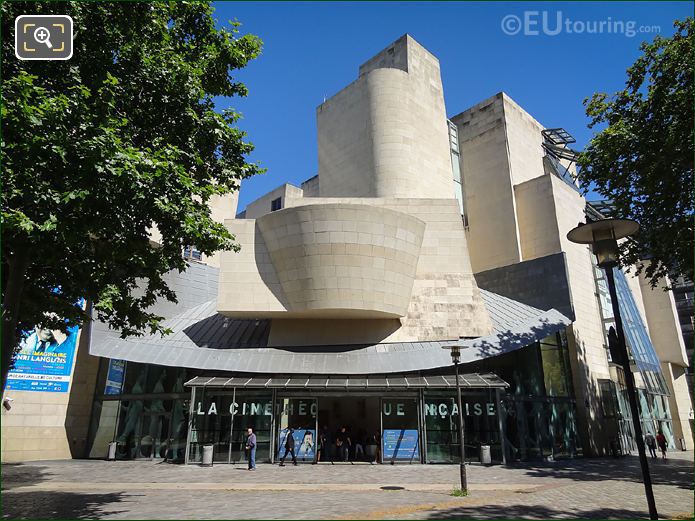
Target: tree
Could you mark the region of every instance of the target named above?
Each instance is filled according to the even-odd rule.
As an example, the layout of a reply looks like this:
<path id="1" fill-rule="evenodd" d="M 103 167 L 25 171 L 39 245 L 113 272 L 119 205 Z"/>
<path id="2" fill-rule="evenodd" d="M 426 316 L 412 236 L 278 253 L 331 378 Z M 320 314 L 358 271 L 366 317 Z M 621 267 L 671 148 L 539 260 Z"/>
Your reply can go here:
<path id="1" fill-rule="evenodd" d="M 621 261 L 625 265 L 634 265 L 648 277 L 654 287 L 664 276 L 676 274 L 693 280 L 693 219 L 695 214 L 693 203 L 694 118 L 693 101 L 693 18 L 674 23 L 676 33 L 670 38 L 656 37 L 652 43 L 644 42 L 641 46 L 642 54 L 628 70 L 625 89 L 610 95 L 598 93 L 585 101 L 586 112 L 591 120 L 589 127 L 606 126 L 595 135 L 579 159 L 581 185 L 586 191 L 590 188 L 613 202 L 616 217 L 635 219 L 641 226 L 639 234 L 621 244 Z"/>
<path id="2" fill-rule="evenodd" d="M 3 230 L 2 273 L 3 323 L 2 350 L 2 388 L 22 334 L 37 324 L 56 330 L 82 324 L 93 317 L 106 322 L 124 336 L 167 331 L 161 317 L 148 310 L 158 299 L 177 300 L 162 275 L 187 268 L 181 249 L 193 245 L 204 254 L 237 248 L 232 235 L 210 217 L 209 200 L 236 191 L 241 180 L 262 170 L 245 159 L 253 148 L 235 125 L 240 115 L 233 111 L 215 112 L 214 96 L 246 96 L 247 88 L 230 74 L 259 55 L 261 42 L 255 35 L 239 35 L 236 22 L 229 28 L 217 28 L 209 2 L 105 3 L 3 2 L 2 111 L 3 126 L 0 159 L 4 168 L 1 217 Z M 74 55 L 69 61 L 19 61 L 14 55 L 13 21 L 18 14 L 69 14 L 75 22 Z M 75 304 L 82 297 L 93 304 L 87 312 Z M 156 246 L 150 239 L 155 230 L 162 235 Z"/>

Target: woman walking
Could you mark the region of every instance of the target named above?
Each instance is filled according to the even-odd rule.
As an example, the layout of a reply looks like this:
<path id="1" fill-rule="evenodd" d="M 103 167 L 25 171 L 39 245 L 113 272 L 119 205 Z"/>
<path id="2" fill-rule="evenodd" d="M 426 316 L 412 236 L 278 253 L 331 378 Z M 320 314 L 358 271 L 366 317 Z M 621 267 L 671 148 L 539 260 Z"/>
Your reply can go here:
<path id="1" fill-rule="evenodd" d="M 661 429 L 660 429 L 656 437 L 656 441 L 659 448 L 662 454 L 662 459 L 666 459 L 667 443 L 667 441 Z"/>

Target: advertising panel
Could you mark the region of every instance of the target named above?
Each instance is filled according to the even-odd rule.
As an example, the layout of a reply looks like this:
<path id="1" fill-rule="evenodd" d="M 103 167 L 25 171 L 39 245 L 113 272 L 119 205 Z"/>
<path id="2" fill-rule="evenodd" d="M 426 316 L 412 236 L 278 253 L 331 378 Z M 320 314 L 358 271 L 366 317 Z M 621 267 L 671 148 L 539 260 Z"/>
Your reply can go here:
<path id="1" fill-rule="evenodd" d="M 315 447 L 316 431 L 312 428 L 296 428 L 293 433 L 293 437 L 295 441 L 295 454 L 298 460 L 303 461 L 313 461 L 315 457 Z M 278 453 L 277 458 L 279 459 L 283 457 L 285 452 L 285 441 L 290 430 L 286 428 L 280 431 L 279 436 Z"/>
<path id="2" fill-rule="evenodd" d="M 419 459 L 418 429 L 385 429 L 383 432 L 383 461 L 396 460 L 411 461 Z"/>
<path id="3" fill-rule="evenodd" d="M 68 328 L 66 334 L 60 331 L 37 327 L 20 342 L 20 350 L 16 356 L 13 369 L 9 372 L 6 389 L 20 391 L 68 392 L 79 332 L 78 326 Z"/>
<path id="4" fill-rule="evenodd" d="M 121 393 L 124 379 L 125 369 L 125 360 L 110 359 L 109 363 L 104 392 L 105 395 L 116 395 Z"/>

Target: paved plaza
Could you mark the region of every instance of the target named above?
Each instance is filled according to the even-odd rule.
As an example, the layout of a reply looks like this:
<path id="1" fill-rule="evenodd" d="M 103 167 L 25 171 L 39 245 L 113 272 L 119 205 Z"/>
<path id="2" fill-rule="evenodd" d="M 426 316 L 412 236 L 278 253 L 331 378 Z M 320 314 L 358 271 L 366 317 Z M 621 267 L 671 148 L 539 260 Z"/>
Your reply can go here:
<path id="1" fill-rule="evenodd" d="M 547 518 L 626 519 L 648 518 L 637 458 L 631 456 L 619 459 L 592 459 L 517 465 L 513 467 L 469 465 L 468 470 L 471 494 L 463 499 L 449 495 L 458 480 L 458 467 L 454 465 L 401 465 L 331 464 L 288 466 L 260 465 L 255 473 L 237 465 L 216 465 L 210 468 L 153 462 L 114 462 L 75 460 L 5 464 L 2 468 L 2 519 L 36 518 L 53 519 L 375 519 Z M 657 507 L 662 518 L 693 519 L 693 453 L 673 453 L 667 461 L 655 460 L 651 464 Z"/>

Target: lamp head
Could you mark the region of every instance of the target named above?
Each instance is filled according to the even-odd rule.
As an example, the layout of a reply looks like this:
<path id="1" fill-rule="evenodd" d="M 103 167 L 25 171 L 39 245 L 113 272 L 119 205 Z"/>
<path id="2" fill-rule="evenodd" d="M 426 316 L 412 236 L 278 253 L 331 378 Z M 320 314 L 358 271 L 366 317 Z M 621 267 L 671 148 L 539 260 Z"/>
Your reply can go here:
<path id="1" fill-rule="evenodd" d="M 453 363 L 460 363 L 461 347 L 460 345 L 451 345 L 449 346 L 442 346 L 442 349 L 450 350 L 451 357 Z"/>
<path id="2" fill-rule="evenodd" d="M 639 224 L 635 221 L 627 219 L 614 219 L 610 218 L 592 222 L 586 224 L 581 223 L 567 234 L 567 238 L 571 242 L 579 244 L 591 244 L 593 253 L 597 256 L 598 264 L 601 268 L 612 268 L 618 264 L 618 249 L 617 240 L 623 238 L 633 235 L 639 230 Z"/>

